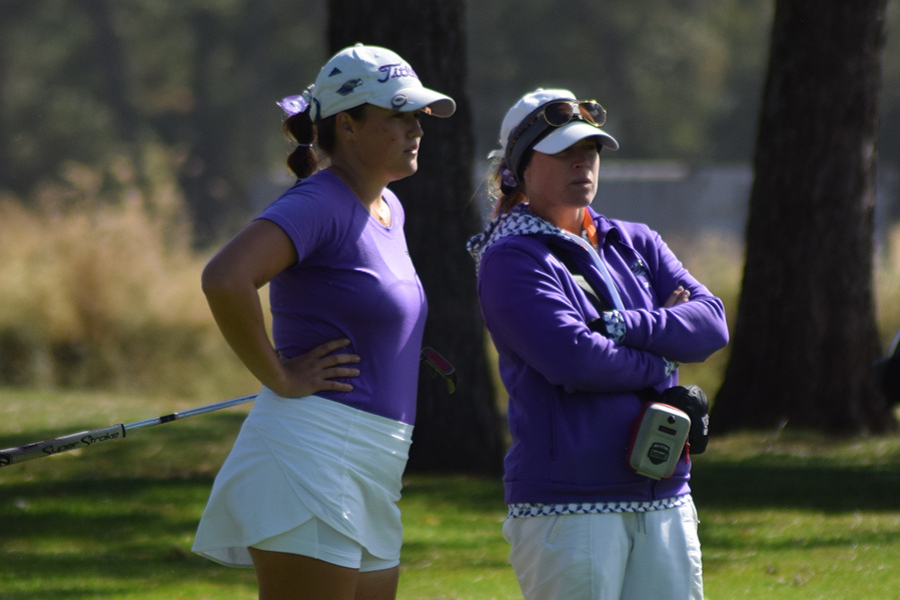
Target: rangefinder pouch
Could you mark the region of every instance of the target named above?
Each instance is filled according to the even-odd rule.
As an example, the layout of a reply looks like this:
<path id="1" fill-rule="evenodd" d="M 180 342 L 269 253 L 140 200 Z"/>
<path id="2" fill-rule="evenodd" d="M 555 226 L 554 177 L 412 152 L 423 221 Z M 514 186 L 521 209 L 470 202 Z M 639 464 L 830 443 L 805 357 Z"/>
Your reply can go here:
<path id="1" fill-rule="evenodd" d="M 652 388 L 646 388 L 636 393 L 643 403 L 661 402 L 682 411 L 690 418 L 691 428 L 688 441 L 690 445 L 690 453 L 694 455 L 702 454 L 706 450 L 709 436 L 709 401 L 702 389 L 695 385 L 683 386 L 679 385 L 668 388 L 661 393 Z"/>
<path id="2" fill-rule="evenodd" d="M 659 402 L 649 402 L 644 405 L 636 424 L 628 452 L 630 467 L 640 475 L 659 480 L 671 477 L 676 468 L 686 444 L 691 428 L 691 420 L 686 413 L 672 406 Z"/>

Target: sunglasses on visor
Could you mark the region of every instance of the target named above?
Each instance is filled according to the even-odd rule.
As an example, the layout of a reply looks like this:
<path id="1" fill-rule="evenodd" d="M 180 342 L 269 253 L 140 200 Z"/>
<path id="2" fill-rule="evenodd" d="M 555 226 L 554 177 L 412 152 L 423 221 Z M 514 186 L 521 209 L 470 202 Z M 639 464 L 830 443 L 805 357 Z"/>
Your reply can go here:
<path id="1" fill-rule="evenodd" d="M 600 104 L 592 100 L 582 101 L 554 101 L 546 104 L 541 112 L 537 115 L 536 119 L 543 117 L 550 126 L 560 127 L 575 119 L 583 120 L 593 125 L 602 126 L 606 119 L 606 111 Z"/>
<path id="2" fill-rule="evenodd" d="M 544 104 L 532 118 L 525 121 L 516 128 L 511 136 L 506 148 L 507 165 L 519 176 L 520 161 L 529 148 L 552 128 L 559 128 L 575 120 L 583 121 L 598 128 L 604 124 L 606 119 L 606 111 L 600 104 L 593 100 L 555 100 Z M 520 141 L 519 147 L 515 148 Z"/>
<path id="3" fill-rule="evenodd" d="M 600 104 L 592 100 L 579 101 L 560 100 L 549 102 L 543 106 L 539 113 L 524 125 L 519 127 L 518 133 L 510 142 L 508 146 L 510 151 L 524 132 L 529 129 L 542 118 L 545 120 L 546 124 L 552 127 L 562 127 L 573 120 L 582 120 L 592 125 L 599 127 L 605 123 L 606 117 L 606 111 Z"/>

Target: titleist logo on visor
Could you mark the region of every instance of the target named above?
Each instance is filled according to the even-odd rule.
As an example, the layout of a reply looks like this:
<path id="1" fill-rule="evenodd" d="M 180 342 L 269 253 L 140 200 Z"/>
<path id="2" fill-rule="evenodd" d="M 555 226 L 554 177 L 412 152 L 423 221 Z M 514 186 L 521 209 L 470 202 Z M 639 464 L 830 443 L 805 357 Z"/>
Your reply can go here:
<path id="1" fill-rule="evenodd" d="M 393 64 L 385 64 L 378 68 L 379 72 L 384 73 L 383 77 L 377 80 L 380 84 L 386 82 L 390 79 L 402 77 L 412 77 L 418 79 L 417 75 L 409 65 L 404 65 L 400 63 L 395 63 Z"/>

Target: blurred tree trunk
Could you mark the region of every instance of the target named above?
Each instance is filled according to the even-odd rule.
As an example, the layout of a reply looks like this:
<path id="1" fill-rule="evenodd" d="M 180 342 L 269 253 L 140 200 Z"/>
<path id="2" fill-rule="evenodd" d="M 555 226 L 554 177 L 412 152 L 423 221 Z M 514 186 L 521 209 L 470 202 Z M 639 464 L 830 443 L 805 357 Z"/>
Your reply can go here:
<path id="1" fill-rule="evenodd" d="M 137 112 L 129 98 L 127 75 L 128 65 L 125 50 L 114 25 L 114 5 L 107 0 L 79 0 L 79 4 L 90 22 L 92 30 L 91 43 L 92 51 L 90 55 L 91 62 L 96 65 L 103 75 L 99 91 L 107 104 L 114 119 L 117 136 L 121 141 L 125 142 L 133 158 L 134 150 L 137 145 L 137 133 L 139 126 Z"/>
<path id="2" fill-rule="evenodd" d="M 98 92 L 103 98 L 110 111 L 116 135 L 116 151 L 127 157 L 134 168 L 138 185 L 146 191 L 149 187 L 146 169 L 141 157 L 146 136 L 144 132 L 147 126 L 132 100 L 128 77 L 130 65 L 122 39 L 116 29 L 116 4 L 108 0 L 81 0 L 78 2 L 91 24 L 92 35 L 91 40 L 90 62 L 96 65 L 102 77 Z"/>
<path id="3" fill-rule="evenodd" d="M 480 228 L 480 218 L 472 187 L 473 141 L 470 106 L 466 94 L 467 71 L 463 0 L 329 0 L 328 41 L 332 53 L 358 42 L 390 48 L 410 63 L 425 85 L 449 95 L 457 101 L 457 111 L 450 119 L 423 118 L 424 136 L 417 175 L 391 185 L 404 204 L 407 216 L 406 233 L 413 260 L 428 295 L 429 314 L 424 343 L 444 354 L 455 366 L 460 380 L 457 392 L 449 397 L 442 381 L 430 379 L 423 370 L 420 385 L 418 415 L 409 466 L 411 470 L 499 473 L 503 455 L 502 426 L 497 410 L 485 350 L 484 330 L 478 306 L 473 263 L 464 248 L 467 238 Z"/>
<path id="4" fill-rule="evenodd" d="M 213 11 L 200 9 L 191 16 L 196 41 L 193 59 L 193 81 L 191 86 L 195 101 L 191 110 L 185 114 L 187 153 L 179 178 L 187 199 L 194 229 L 195 243 L 201 247 L 217 241 L 233 224 L 227 217 L 228 212 L 244 214 L 247 208 L 247 191 L 239 187 L 245 181 L 230 169 L 229 151 L 242 141 L 234 139 L 235 128 L 231 103 L 235 89 L 224 89 L 219 76 L 224 56 L 228 56 L 228 46 L 231 42 L 223 17 Z"/>
<path id="5" fill-rule="evenodd" d="M 874 314 L 873 285 L 873 226 L 876 137 L 884 32 L 885 0 L 822 2 L 815 0 L 778 0 L 774 18 L 769 67 L 759 124 L 747 234 L 747 256 L 731 356 L 723 385 L 716 399 L 712 423 L 716 431 L 789 425 L 841 433 L 880 432 L 893 429 L 896 424 L 875 380 L 873 366 L 880 353 Z"/>
<path id="6" fill-rule="evenodd" d="M 14 152 L 12 147 L 15 142 L 15 138 L 8 108 L 7 102 L 0 98 L 0 190 L 7 188 L 12 188 L 15 181 L 13 163 Z M 27 13 L 28 5 L 22 0 L 7 2 L 0 11 L 0 39 L 9 39 L 20 23 L 28 17 Z M 9 61 L 5 60 L 5 52 L 0 51 L 0 90 L 9 90 L 13 82 L 9 70 Z"/>

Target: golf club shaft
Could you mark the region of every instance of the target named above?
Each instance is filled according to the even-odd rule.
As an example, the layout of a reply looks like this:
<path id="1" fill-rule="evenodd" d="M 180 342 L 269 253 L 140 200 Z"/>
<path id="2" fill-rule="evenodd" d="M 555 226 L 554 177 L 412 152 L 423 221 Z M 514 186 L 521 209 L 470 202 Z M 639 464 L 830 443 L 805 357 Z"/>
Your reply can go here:
<path id="1" fill-rule="evenodd" d="M 137 430 L 219 410 L 248 402 L 256 398 L 256 395 L 249 395 L 217 403 L 128 424 L 116 424 L 101 428 L 69 434 L 61 437 L 35 442 L 21 446 L 0 450 L 0 467 L 57 454 L 68 451 L 91 446 L 107 441 L 123 439 L 128 431 Z M 429 347 L 422 349 L 421 360 L 425 361 L 446 379 L 449 393 L 453 393 L 456 385 L 456 376 L 454 368 L 444 357 Z"/>
<path id="2" fill-rule="evenodd" d="M 126 432 L 145 428 L 219 410 L 248 402 L 256 398 L 255 394 L 213 404 L 129 424 L 117 424 L 71 434 L 56 438 L 35 442 L 17 447 L 0 450 L 0 467 L 57 454 L 64 452 L 126 437 Z"/>
<path id="3" fill-rule="evenodd" d="M 129 424 L 123 426 L 125 431 L 129 431 L 143 429 L 149 427 L 199 415 L 246 403 L 258 397 L 254 394 L 217 403 L 170 414 Z"/>

